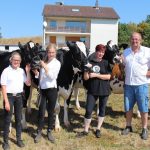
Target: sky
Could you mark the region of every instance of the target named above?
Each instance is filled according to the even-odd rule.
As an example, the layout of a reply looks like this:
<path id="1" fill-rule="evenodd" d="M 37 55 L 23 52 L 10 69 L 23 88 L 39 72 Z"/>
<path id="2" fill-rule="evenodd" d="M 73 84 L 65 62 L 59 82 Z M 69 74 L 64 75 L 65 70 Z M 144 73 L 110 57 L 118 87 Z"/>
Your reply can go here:
<path id="1" fill-rule="evenodd" d="M 60 2 L 60 1 L 64 3 L 64 5 L 72 5 L 91 6 L 95 6 L 95 4 L 96 0 L 1 0 L 0 5 L 0 33 L 2 33 L 2 37 L 5 38 L 14 38 L 25 37 L 42 36 L 43 19 L 42 12 L 45 4 L 55 4 L 56 2 Z M 124 23 L 128 23 L 132 22 L 135 23 L 139 23 L 145 20 L 148 14 L 149 16 L 150 14 L 150 0 L 99 0 L 99 6 L 104 7 L 110 7 L 114 8 L 114 9 L 120 17 L 119 22 Z"/>

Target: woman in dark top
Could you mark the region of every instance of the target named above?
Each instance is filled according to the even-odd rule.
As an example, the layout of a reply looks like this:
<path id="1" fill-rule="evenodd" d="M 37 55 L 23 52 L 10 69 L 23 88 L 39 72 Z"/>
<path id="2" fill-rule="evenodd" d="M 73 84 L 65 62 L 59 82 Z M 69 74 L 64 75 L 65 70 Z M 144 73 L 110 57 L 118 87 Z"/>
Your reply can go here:
<path id="1" fill-rule="evenodd" d="M 105 53 L 106 48 L 104 45 L 100 44 L 96 46 L 95 55 L 91 58 L 90 59 L 90 63 L 88 66 L 89 69 L 86 69 L 84 73 L 84 79 L 89 81 L 88 82 L 87 98 L 86 105 L 86 110 L 84 122 L 84 132 L 81 133 L 84 135 L 88 135 L 88 132 L 91 120 L 92 112 L 96 102 L 98 98 L 99 100 L 99 107 L 98 122 L 96 132 L 96 137 L 98 138 L 101 136 L 100 129 L 104 120 L 106 104 L 107 104 L 108 97 L 110 93 L 110 86 L 109 82 L 111 75 L 111 70 L 107 60 L 102 59 Z"/>

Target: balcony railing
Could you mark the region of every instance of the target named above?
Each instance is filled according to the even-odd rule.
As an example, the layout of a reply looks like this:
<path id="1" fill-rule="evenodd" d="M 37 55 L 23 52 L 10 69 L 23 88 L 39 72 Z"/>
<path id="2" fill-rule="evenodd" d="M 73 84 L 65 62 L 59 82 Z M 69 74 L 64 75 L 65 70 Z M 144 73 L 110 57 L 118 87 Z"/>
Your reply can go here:
<path id="1" fill-rule="evenodd" d="M 47 32 L 68 32 L 81 33 L 86 33 L 90 32 L 90 30 L 85 28 L 77 27 L 46 27 L 45 30 Z"/>
<path id="2" fill-rule="evenodd" d="M 56 43 L 58 48 L 66 48 L 67 47 L 66 43 L 62 43 L 58 42 L 59 43 Z M 88 41 L 86 44 L 87 49 L 88 48 L 90 47 L 90 43 Z"/>

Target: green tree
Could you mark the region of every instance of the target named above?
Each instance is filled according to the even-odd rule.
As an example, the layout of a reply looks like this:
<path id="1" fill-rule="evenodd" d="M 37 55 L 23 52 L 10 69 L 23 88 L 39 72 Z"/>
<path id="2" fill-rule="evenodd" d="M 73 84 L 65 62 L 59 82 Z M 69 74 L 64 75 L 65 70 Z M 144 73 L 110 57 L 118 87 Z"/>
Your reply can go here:
<path id="1" fill-rule="evenodd" d="M 129 44 L 130 32 L 130 31 L 127 24 L 123 23 L 119 23 L 118 30 L 119 28 L 118 33 L 118 45 L 120 45 L 124 43 L 125 43 Z"/>
<path id="2" fill-rule="evenodd" d="M 150 15 L 147 15 L 146 21 L 145 22 L 150 24 Z"/>
<path id="3" fill-rule="evenodd" d="M 1 27 L 0 28 L 0 38 L 2 38 Z"/>

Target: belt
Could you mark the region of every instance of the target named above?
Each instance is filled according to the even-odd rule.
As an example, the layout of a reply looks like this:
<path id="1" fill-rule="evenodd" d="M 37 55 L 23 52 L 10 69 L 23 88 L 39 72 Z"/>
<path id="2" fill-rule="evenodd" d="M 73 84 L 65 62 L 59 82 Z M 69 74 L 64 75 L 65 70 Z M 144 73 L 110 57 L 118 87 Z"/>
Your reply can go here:
<path id="1" fill-rule="evenodd" d="M 23 94 L 21 93 L 7 93 L 8 96 L 21 96 Z"/>

